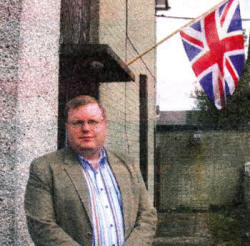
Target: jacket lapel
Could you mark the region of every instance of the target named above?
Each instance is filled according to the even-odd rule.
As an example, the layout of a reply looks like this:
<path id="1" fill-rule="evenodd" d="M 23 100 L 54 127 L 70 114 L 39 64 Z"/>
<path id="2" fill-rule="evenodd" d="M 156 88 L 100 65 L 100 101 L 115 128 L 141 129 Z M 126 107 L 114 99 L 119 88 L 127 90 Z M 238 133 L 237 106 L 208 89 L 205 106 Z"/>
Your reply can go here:
<path id="1" fill-rule="evenodd" d="M 81 166 L 77 157 L 75 153 L 69 149 L 66 149 L 65 154 L 65 162 L 64 169 L 70 178 L 72 182 L 74 187 L 76 190 L 85 209 L 88 215 L 90 221 L 92 222 L 92 217 L 90 209 L 89 197 L 88 192 L 88 188 L 84 179 Z"/>
<path id="2" fill-rule="evenodd" d="M 128 196 L 127 188 L 128 184 L 128 180 L 125 177 L 127 177 L 126 173 L 123 172 L 127 172 L 126 168 L 120 159 L 115 156 L 115 155 L 108 151 L 107 152 L 108 156 L 108 160 L 112 170 L 117 182 L 120 189 L 121 194 L 122 198 L 123 214 L 124 218 L 125 232 L 127 231 L 127 227 L 129 219 L 128 217 L 129 215 L 129 210 L 131 206 L 128 204 L 131 202 Z"/>

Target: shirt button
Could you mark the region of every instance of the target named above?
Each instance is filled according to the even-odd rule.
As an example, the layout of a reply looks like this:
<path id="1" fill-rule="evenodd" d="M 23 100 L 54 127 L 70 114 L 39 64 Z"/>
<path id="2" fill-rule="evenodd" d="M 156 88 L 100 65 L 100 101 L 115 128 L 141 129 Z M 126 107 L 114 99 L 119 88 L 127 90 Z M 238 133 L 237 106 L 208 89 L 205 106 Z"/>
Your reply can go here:
<path id="1" fill-rule="evenodd" d="M 113 227 L 113 224 L 110 224 L 110 227 Z"/>
<path id="2" fill-rule="evenodd" d="M 105 208 L 108 208 L 108 205 L 106 205 Z"/>
<path id="3" fill-rule="evenodd" d="M 103 191 L 103 188 L 99 189 L 102 191 Z"/>

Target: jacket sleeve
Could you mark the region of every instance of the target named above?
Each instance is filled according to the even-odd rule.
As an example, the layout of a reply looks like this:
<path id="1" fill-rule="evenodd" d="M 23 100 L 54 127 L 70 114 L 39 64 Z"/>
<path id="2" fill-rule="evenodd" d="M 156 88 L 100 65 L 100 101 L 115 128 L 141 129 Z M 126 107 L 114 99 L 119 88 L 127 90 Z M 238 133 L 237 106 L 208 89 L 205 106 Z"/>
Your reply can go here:
<path id="1" fill-rule="evenodd" d="M 140 245 L 141 246 L 152 245 L 153 239 L 156 231 L 157 219 L 157 214 L 155 209 L 149 199 L 148 193 L 147 191 L 143 180 L 139 168 L 133 167 L 136 171 L 136 176 L 140 187 L 139 188 L 139 206 L 137 215 L 137 219 L 134 228 L 125 242 L 125 246 L 136 246 Z"/>
<path id="2" fill-rule="evenodd" d="M 33 241 L 36 246 L 80 246 L 77 242 L 70 237 L 56 222 L 56 218 L 53 203 L 52 175 L 48 165 L 44 165 L 38 161 L 34 161 L 31 165 L 30 170 L 30 174 L 28 182 L 26 187 L 25 200 L 25 209 L 27 221 L 28 229 L 30 234 Z"/>

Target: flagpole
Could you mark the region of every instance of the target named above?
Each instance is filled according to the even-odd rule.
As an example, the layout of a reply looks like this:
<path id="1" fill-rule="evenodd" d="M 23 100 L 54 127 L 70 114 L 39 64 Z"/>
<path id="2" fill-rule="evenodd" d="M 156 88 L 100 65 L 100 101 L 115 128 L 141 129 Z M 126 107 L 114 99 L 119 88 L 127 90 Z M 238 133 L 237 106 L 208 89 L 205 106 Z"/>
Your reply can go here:
<path id="1" fill-rule="evenodd" d="M 216 9 L 221 5 L 230 0 L 224 0 L 217 4 L 213 7 L 199 16 L 195 18 L 181 27 L 176 30 L 161 40 L 145 51 L 132 59 L 128 62 L 127 61 L 127 65 L 130 65 L 143 56 L 155 48 L 159 45 L 161 44 L 173 36 L 177 33 L 182 29 L 190 25 L 209 13 L 214 11 Z"/>

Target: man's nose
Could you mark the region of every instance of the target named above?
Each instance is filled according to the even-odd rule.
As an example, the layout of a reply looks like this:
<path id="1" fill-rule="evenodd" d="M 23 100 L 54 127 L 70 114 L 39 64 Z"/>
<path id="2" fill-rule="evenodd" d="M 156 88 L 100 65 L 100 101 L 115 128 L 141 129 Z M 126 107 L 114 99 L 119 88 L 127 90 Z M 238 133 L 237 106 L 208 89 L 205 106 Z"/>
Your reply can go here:
<path id="1" fill-rule="evenodd" d="M 82 125 L 81 130 L 84 131 L 89 131 L 91 129 L 89 124 L 87 123 L 89 122 L 84 122 Z"/>

